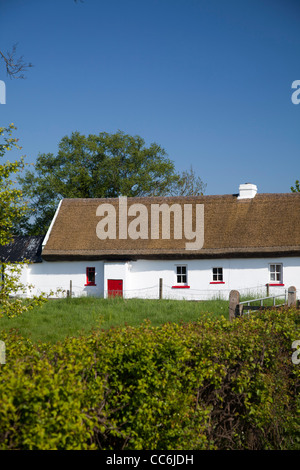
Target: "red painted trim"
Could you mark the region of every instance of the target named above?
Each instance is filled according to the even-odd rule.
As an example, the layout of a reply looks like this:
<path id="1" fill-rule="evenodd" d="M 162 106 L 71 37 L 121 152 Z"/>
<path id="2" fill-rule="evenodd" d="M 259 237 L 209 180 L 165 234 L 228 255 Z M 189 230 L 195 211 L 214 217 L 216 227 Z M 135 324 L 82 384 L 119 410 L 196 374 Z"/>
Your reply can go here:
<path id="1" fill-rule="evenodd" d="M 283 286 L 286 284 L 279 283 L 275 284 L 277 283 L 271 283 L 273 284 L 269 284 L 269 286 Z"/>
<path id="2" fill-rule="evenodd" d="M 178 285 L 179 286 L 172 286 L 172 288 L 189 288 L 191 287 L 186 285 L 182 286 Z"/>
<path id="3" fill-rule="evenodd" d="M 92 283 L 86 283 L 88 284 L 84 284 L 84 286 L 98 286 L 96 284 Z"/>
<path id="4" fill-rule="evenodd" d="M 221 281 L 214 281 L 210 282 L 210 284 L 225 284 L 225 282 Z"/>

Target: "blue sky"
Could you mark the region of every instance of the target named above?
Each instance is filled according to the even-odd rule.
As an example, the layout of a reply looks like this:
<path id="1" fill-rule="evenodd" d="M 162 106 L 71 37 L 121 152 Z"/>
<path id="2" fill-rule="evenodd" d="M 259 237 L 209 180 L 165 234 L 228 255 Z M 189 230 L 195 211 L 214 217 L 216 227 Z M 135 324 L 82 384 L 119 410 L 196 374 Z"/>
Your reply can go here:
<path id="1" fill-rule="evenodd" d="M 191 166 L 207 185 L 206 194 L 229 194 L 238 192 L 239 183 L 249 182 L 257 184 L 259 193 L 290 192 L 290 187 L 300 176 L 300 106 L 292 103 L 292 82 L 300 79 L 300 2 L 296 0 L 88 0 L 76 3 L 72 0 L 0 0 L 0 49 L 6 51 L 18 42 L 18 53 L 35 66 L 26 73 L 26 80 L 10 80 L 6 75 L 3 63 L 0 64 L 0 79 L 6 82 L 6 105 L 0 105 L 0 125 L 5 126 L 13 122 L 28 162 L 34 163 L 39 153 L 56 153 L 58 144 L 62 137 L 76 131 L 86 134 L 121 130 L 132 135 L 140 135 L 147 143 L 156 142 L 163 147 L 179 172 Z"/>

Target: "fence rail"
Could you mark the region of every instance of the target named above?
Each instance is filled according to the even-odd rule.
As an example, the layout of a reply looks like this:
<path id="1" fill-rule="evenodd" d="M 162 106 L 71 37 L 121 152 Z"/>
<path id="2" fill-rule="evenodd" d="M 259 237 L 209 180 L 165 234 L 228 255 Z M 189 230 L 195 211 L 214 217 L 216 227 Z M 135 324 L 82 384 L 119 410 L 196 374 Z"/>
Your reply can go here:
<path id="1" fill-rule="evenodd" d="M 285 292 L 284 294 L 285 295 L 281 294 L 243 301 L 240 301 L 240 295 L 239 291 L 233 290 L 230 292 L 229 299 L 229 319 L 231 320 L 236 317 L 240 316 L 244 314 L 251 311 L 268 309 L 273 308 L 279 308 L 285 306 L 297 306 L 297 302 L 296 289 L 294 286 L 290 286 Z M 274 299 L 272 305 L 264 305 L 264 300 Z M 276 304 L 276 298 L 281 298 L 284 297 L 284 302 L 280 304 Z M 251 305 L 251 304 L 259 301 L 260 305 Z"/>

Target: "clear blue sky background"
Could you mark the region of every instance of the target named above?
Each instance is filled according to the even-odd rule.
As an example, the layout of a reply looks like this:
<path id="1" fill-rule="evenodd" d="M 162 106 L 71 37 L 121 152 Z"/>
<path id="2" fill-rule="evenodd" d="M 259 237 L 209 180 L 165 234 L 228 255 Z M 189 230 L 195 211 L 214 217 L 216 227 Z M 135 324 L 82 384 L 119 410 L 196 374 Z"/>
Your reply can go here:
<path id="1" fill-rule="evenodd" d="M 292 103 L 292 81 L 300 79 L 300 0 L 86 0 L 76 3 L 72 0 L 0 0 L 0 49 L 6 51 L 18 42 L 18 53 L 35 66 L 26 73 L 26 80 L 10 80 L 5 74 L 4 63 L 0 63 L 0 79 L 6 82 L 6 105 L 0 105 L 0 125 L 5 126 L 13 122 L 28 162 L 34 163 L 39 153 L 56 153 L 58 144 L 62 137 L 76 131 L 86 134 L 121 130 L 132 135 L 140 135 L 147 143 L 156 142 L 164 148 L 180 172 L 191 166 L 207 185 L 206 194 L 228 194 L 238 192 L 239 183 L 251 182 L 257 184 L 259 192 L 290 192 L 290 187 L 300 176 L 300 106 Z"/>

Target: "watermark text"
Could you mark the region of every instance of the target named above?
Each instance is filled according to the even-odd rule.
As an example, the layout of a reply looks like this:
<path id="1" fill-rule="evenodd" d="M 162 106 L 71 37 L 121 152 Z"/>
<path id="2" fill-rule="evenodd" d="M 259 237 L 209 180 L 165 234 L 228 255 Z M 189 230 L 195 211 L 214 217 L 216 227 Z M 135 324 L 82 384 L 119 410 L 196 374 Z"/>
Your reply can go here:
<path id="1" fill-rule="evenodd" d="M 5 343 L 2 341 L 0 341 L 0 364 L 5 364 L 6 362 L 6 350 Z"/>
<path id="2" fill-rule="evenodd" d="M 0 80 L 0 104 L 6 104 L 6 86 L 4 81 Z"/>
<path id="3" fill-rule="evenodd" d="M 300 357 L 297 356 L 300 356 L 300 348 L 297 347 L 300 347 L 300 340 L 297 340 L 292 343 L 292 349 L 296 349 L 296 350 L 292 355 L 292 360 L 293 364 L 300 364 Z"/>
<path id="4" fill-rule="evenodd" d="M 96 229 L 97 237 L 102 240 L 109 239 L 116 239 L 123 240 L 129 238 L 133 240 L 142 239 L 158 240 L 160 237 L 164 240 L 169 240 L 172 238 L 175 240 L 188 240 L 185 244 L 185 250 L 199 250 L 203 247 L 204 241 L 204 204 L 175 204 L 169 205 L 165 203 L 161 204 L 150 204 L 150 210 L 146 205 L 139 203 L 133 204 L 128 207 L 127 196 L 119 197 L 118 212 L 118 225 L 117 222 L 117 212 L 115 206 L 109 203 L 104 203 L 99 205 L 96 211 L 96 216 L 102 217 L 98 223 Z M 173 237 L 171 237 L 171 213 L 173 216 Z M 127 217 L 131 218 L 130 222 Z"/>
<path id="5" fill-rule="evenodd" d="M 292 89 L 296 89 L 297 90 L 293 92 L 291 97 L 292 103 L 296 105 L 300 103 L 300 80 L 294 80 L 292 84 Z"/>

